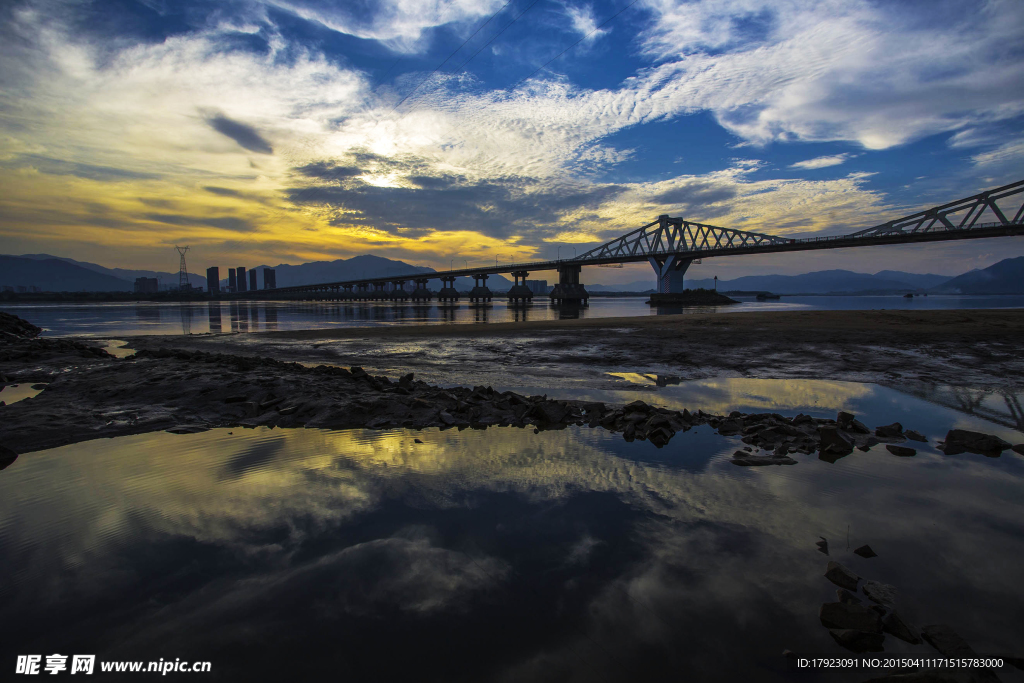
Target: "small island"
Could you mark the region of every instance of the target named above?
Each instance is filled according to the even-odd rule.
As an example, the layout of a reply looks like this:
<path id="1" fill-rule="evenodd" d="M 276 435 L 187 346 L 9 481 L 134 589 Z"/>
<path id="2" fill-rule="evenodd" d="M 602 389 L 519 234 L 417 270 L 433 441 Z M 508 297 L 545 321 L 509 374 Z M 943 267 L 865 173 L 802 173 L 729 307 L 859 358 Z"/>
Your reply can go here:
<path id="1" fill-rule="evenodd" d="M 739 302 L 714 290 L 700 288 L 702 289 L 689 289 L 679 293 L 652 293 L 646 304 L 653 305 L 711 306 L 735 304 Z"/>

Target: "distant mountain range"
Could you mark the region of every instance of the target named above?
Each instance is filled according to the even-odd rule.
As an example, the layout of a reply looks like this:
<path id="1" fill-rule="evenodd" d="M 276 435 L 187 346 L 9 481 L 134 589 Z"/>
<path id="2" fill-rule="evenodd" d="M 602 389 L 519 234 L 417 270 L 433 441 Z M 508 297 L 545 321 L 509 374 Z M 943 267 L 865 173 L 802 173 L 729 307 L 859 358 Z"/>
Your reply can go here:
<path id="1" fill-rule="evenodd" d="M 765 291 L 781 294 L 812 294 L 881 292 L 896 293 L 925 291 L 938 293 L 991 294 L 1024 293 L 1024 256 L 1004 260 L 984 269 L 971 271 L 957 277 L 886 270 L 871 274 L 839 270 L 828 270 L 796 275 L 772 275 L 750 276 L 717 281 L 719 291 Z M 43 254 L 30 254 L 19 256 L 0 255 L 0 285 L 35 287 L 45 291 L 132 291 L 136 277 L 158 277 L 164 285 L 177 285 L 178 273 L 108 268 L 96 264 Z M 371 255 L 364 255 L 346 259 L 312 262 L 299 265 L 280 264 L 274 267 L 278 287 L 357 279 L 436 273 L 431 269 Z M 623 284 L 585 284 L 593 292 L 609 291 L 640 292 L 653 290 L 654 278 Z M 507 290 L 513 283 L 502 275 L 491 275 L 486 283 L 495 291 Z M 687 288 L 714 288 L 714 279 L 686 279 Z M 455 284 L 458 289 L 467 291 L 473 287 L 472 278 L 460 277 Z M 206 288 L 206 277 L 190 273 L 189 280 L 193 286 Z M 550 284 L 555 284 L 554 274 L 538 273 L 537 279 L 547 279 Z M 270 266 L 257 266 L 259 285 L 263 287 L 263 269 Z M 221 287 L 227 286 L 227 267 L 222 267 Z M 436 290 L 439 284 L 432 282 L 431 287 Z"/>

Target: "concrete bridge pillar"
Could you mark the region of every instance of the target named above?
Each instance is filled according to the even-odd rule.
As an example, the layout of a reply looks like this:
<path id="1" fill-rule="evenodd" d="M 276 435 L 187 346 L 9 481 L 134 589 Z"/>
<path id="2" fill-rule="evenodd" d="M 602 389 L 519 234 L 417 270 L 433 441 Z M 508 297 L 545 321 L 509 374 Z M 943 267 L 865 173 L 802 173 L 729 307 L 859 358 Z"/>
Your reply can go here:
<path id="1" fill-rule="evenodd" d="M 362 282 L 364 283 L 358 283 L 357 285 L 356 300 L 367 300 L 369 297 L 368 287 L 369 287 L 368 283 Z"/>
<path id="2" fill-rule="evenodd" d="M 490 302 L 492 299 L 492 292 L 486 287 L 487 274 L 480 273 L 472 275 L 474 279 L 475 285 L 469 296 L 470 302 Z"/>
<path id="3" fill-rule="evenodd" d="M 459 294 L 455 287 L 455 283 L 456 277 L 452 276 L 442 276 L 441 278 L 443 286 L 438 295 L 438 301 L 444 301 L 457 302 L 459 298 Z"/>
<path id="4" fill-rule="evenodd" d="M 382 282 L 373 282 L 373 291 L 368 295 L 371 300 L 381 300 L 387 298 L 387 292 L 385 291 L 386 283 Z"/>
<path id="5" fill-rule="evenodd" d="M 411 295 L 414 302 L 429 302 L 432 297 L 432 292 L 427 288 L 428 278 L 418 278 L 414 280 L 415 288 Z"/>
<path id="6" fill-rule="evenodd" d="M 589 294 L 579 281 L 582 266 L 578 264 L 564 264 L 558 266 L 559 281 L 550 294 L 551 301 L 555 304 L 574 304 L 587 305 Z"/>
<path id="7" fill-rule="evenodd" d="M 352 283 L 343 285 L 344 291 L 342 295 L 342 299 L 347 300 L 351 300 L 353 297 L 353 293 L 352 291 L 353 287 Z"/>
<path id="8" fill-rule="evenodd" d="M 690 258 L 682 258 L 675 255 L 649 257 L 649 261 L 657 276 L 657 294 L 681 293 L 684 291 L 684 274 L 694 259 Z"/>
<path id="9" fill-rule="evenodd" d="M 525 281 L 528 275 L 528 271 L 523 270 L 511 272 L 514 279 L 514 285 L 509 291 L 507 296 L 510 303 L 514 304 L 521 303 L 529 303 L 533 297 L 533 292 L 525 285 Z"/>
<path id="10" fill-rule="evenodd" d="M 391 299 L 397 301 L 402 301 L 409 298 L 409 294 L 405 289 L 406 280 L 402 279 L 397 279 L 392 281 L 393 289 L 390 296 Z"/>

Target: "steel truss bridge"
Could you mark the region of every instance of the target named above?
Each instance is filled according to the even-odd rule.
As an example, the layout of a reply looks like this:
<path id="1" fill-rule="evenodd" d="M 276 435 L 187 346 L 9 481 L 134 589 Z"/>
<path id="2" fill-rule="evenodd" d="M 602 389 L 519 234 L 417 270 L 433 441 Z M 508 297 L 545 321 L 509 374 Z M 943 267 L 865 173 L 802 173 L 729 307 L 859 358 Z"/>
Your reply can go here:
<path id="1" fill-rule="evenodd" d="M 579 278 L 582 267 L 648 261 L 658 275 L 658 292 L 664 294 L 683 292 L 683 275 L 692 262 L 711 257 L 889 245 L 1024 235 L 1024 179 L 982 193 L 930 208 L 874 227 L 843 235 L 806 238 L 788 238 L 709 225 L 666 215 L 593 249 L 569 259 L 502 264 L 438 272 L 355 279 L 250 292 L 248 296 L 346 300 L 403 299 L 430 300 L 434 294 L 425 286 L 431 279 L 441 279 L 443 287 L 437 296 L 442 301 L 457 300 L 460 296 L 454 287 L 455 277 L 474 277 L 476 285 L 468 298 L 472 301 L 489 301 L 492 295 L 486 286 L 487 276 L 495 274 L 511 273 L 516 283 L 507 295 L 511 302 L 527 301 L 534 295 L 524 283 L 529 272 L 556 270 L 560 280 L 550 295 L 553 302 L 585 302 L 589 297 Z M 407 282 L 416 283 L 411 292 L 405 288 Z"/>

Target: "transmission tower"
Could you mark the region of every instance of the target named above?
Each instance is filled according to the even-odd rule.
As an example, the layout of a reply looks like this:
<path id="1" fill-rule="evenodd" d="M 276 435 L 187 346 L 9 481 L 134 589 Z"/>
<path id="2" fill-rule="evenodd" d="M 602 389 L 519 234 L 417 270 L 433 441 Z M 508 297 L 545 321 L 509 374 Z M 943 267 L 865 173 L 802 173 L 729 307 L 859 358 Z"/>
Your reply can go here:
<path id="1" fill-rule="evenodd" d="M 180 255 L 179 280 L 179 291 L 184 291 L 191 288 L 188 278 L 185 253 L 189 250 L 189 246 L 180 247 L 176 245 L 176 249 Z"/>

